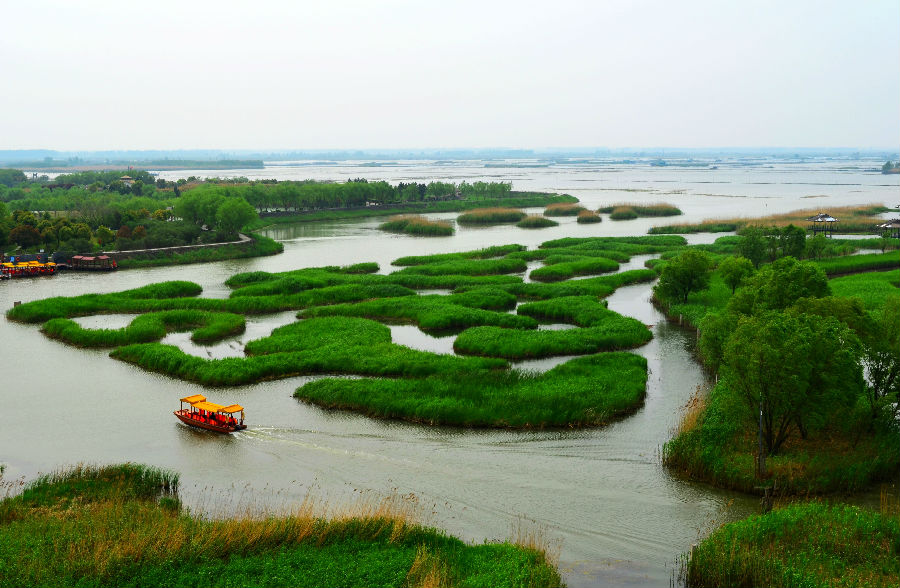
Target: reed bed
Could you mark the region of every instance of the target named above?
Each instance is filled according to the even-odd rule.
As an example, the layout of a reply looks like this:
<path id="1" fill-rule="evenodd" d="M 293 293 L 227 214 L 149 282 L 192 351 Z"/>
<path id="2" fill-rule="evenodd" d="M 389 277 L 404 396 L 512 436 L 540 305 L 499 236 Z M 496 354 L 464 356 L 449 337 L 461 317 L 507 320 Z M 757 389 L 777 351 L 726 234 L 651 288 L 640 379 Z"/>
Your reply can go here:
<path id="1" fill-rule="evenodd" d="M 390 220 L 378 226 L 380 230 L 424 236 L 449 236 L 454 234 L 455 230 L 450 222 L 442 221 L 438 221 L 430 220 L 420 215 L 399 215 L 390 218 Z"/>
<path id="2" fill-rule="evenodd" d="M 604 297 L 610 295 L 618 288 L 623 286 L 656 280 L 657 275 L 654 271 L 646 269 L 630 270 L 605 276 L 551 283 L 522 283 L 497 286 L 520 298 L 533 299 L 547 299 L 566 296 L 576 296 L 589 295 L 597 297 Z"/>
<path id="3" fill-rule="evenodd" d="M 534 229 L 535 228 L 545 228 L 554 226 L 558 226 L 559 223 L 551 219 L 538 215 L 528 215 L 516 224 L 517 227 L 522 228 Z"/>
<path id="4" fill-rule="evenodd" d="M 579 224 L 587 224 L 598 223 L 602 222 L 602 217 L 596 213 L 592 211 L 586 209 L 578 212 L 576 220 Z"/>
<path id="5" fill-rule="evenodd" d="M 408 256 L 399 258 L 393 261 L 391 265 L 398 266 L 408 266 L 428 264 L 466 259 L 487 259 L 499 257 L 503 257 L 511 253 L 526 250 L 525 246 L 514 244 L 511 245 L 494 246 L 471 251 L 417 256 Z"/>
<path id="6" fill-rule="evenodd" d="M 343 347 L 357 347 L 391 342 L 391 333 L 388 327 L 378 322 L 362 318 L 336 316 L 328 317 L 312 318 L 275 328 L 269 336 L 248 342 L 245 348 L 246 355 L 259 355 L 279 353 L 305 351 L 338 344 Z"/>
<path id="7" fill-rule="evenodd" d="M 518 307 L 517 312 L 543 322 L 566 323 L 581 327 L 597 326 L 613 317 L 622 316 L 607 308 L 605 301 L 600 301 L 594 296 L 562 296 L 546 300 L 523 304 Z"/>
<path id="8" fill-rule="evenodd" d="M 633 208 L 626 206 L 617 206 L 611 210 L 609 217 L 612 220 L 618 221 L 623 220 L 632 220 L 639 217 L 638 213 Z"/>
<path id="9" fill-rule="evenodd" d="M 472 210 L 462 214 L 457 217 L 457 222 L 461 224 L 492 224 L 517 223 L 527 215 L 519 209 L 500 207 L 493 208 L 481 208 Z"/>
<path id="10" fill-rule="evenodd" d="M 236 314 L 199 311 L 195 310 L 173 310 L 144 314 L 135 318 L 127 327 L 119 329 L 86 329 L 70 319 L 60 318 L 50 320 L 43 325 L 42 330 L 46 336 L 80 347 L 113 347 L 135 343 L 142 343 L 161 340 L 168 332 L 193 330 L 191 339 L 198 343 L 212 343 L 244 332 L 246 324 L 245 316 Z"/>
<path id="11" fill-rule="evenodd" d="M 259 271 L 239 273 L 232 276 L 225 281 L 226 285 L 232 288 L 239 288 L 243 286 L 290 276 L 300 276 L 310 274 L 357 274 L 376 273 L 379 269 L 378 264 L 373 262 L 365 262 L 344 266 L 327 266 L 310 268 L 274 273 Z"/>
<path id="12" fill-rule="evenodd" d="M 461 354 L 503 358 L 511 361 L 565 355 L 582 355 L 637 347 L 649 341 L 653 334 L 641 323 L 635 319 L 616 314 L 617 318 L 611 317 L 596 326 L 563 330 L 547 330 L 525 331 L 495 327 L 475 327 L 463 331 L 454 341 L 454 351 Z"/>
<path id="13" fill-rule="evenodd" d="M 540 248 L 610 249 L 637 254 L 644 254 L 657 253 L 670 249 L 684 246 L 688 243 L 683 237 L 675 235 L 648 235 L 646 236 L 624 237 L 568 237 L 547 241 L 541 244 Z"/>
<path id="14" fill-rule="evenodd" d="M 53 318 L 67 318 L 102 313 L 130 313 L 135 306 L 141 307 L 144 301 L 148 306 L 154 301 L 164 299 L 177 299 L 196 296 L 202 292 L 202 288 L 195 283 L 183 281 L 169 281 L 111 294 L 90 294 L 72 297 L 56 297 L 29 302 L 12 308 L 6 314 L 8 319 L 25 323 L 42 323 Z"/>
<path id="15" fill-rule="evenodd" d="M 888 207 L 880 205 L 857 206 L 831 207 L 826 211 L 819 209 L 804 209 L 782 214 L 751 218 L 747 217 L 740 217 L 704 220 L 698 223 L 654 227 L 649 230 L 650 234 L 658 234 L 735 231 L 747 226 L 772 227 L 784 227 L 792 224 L 802 227 L 809 225 L 807 219 L 825 211 L 840 220 L 835 229 L 839 232 L 851 233 L 866 232 L 877 233 L 875 226 L 885 221 L 878 214 L 891 211 Z"/>
<path id="16" fill-rule="evenodd" d="M 540 375 L 515 371 L 474 374 L 462 372 L 453 378 L 438 375 L 417 381 L 377 379 L 350 380 L 329 378 L 307 383 L 295 392 L 296 397 L 326 408 L 354 410 L 373 416 L 434 424 L 472 427 L 531 428 L 600 426 L 636 410 L 642 404 L 645 391 L 647 371 L 645 358 L 630 353 L 613 352 L 573 359 Z"/>
<path id="17" fill-rule="evenodd" d="M 834 295 L 842 297 L 856 297 L 861 299 L 865 308 L 869 310 L 877 310 L 883 308 L 887 301 L 900 296 L 900 270 L 869 272 L 830 279 L 829 284 Z"/>
<path id="18" fill-rule="evenodd" d="M 333 509 L 330 517 L 320 513 L 326 509 L 309 497 L 284 516 L 238 512 L 223 520 L 209 520 L 181 511 L 176 491 L 178 474 L 136 464 L 80 467 L 47 476 L 30 484 L 24 495 L 0 501 L 0 512 L 9 513 L 12 524 L 0 524 L 0 551 L 5 565 L 0 566 L 0 584 L 20 586 L 321 586 L 432 586 L 436 577 L 452 586 L 486 582 L 490 585 L 561 586 L 560 576 L 545 552 L 538 547 L 524 547 L 510 543 L 470 546 L 437 530 L 421 526 L 409 501 L 391 500 L 365 501 Z"/>
<path id="19" fill-rule="evenodd" d="M 851 255 L 812 261 L 829 276 L 862 272 L 900 269 L 900 256 L 895 252 L 890 253 Z"/>
<path id="20" fill-rule="evenodd" d="M 617 270 L 619 266 L 617 261 L 601 257 L 590 257 L 561 262 L 541 267 L 531 271 L 530 279 L 542 282 L 552 282 L 566 280 L 575 276 L 590 275 L 605 273 Z"/>
<path id="21" fill-rule="evenodd" d="M 616 214 L 617 209 L 625 211 L 629 214 L 634 213 L 635 217 L 658 217 L 677 216 L 683 214 L 680 209 L 670 204 L 662 203 L 649 204 L 629 203 L 619 203 L 608 206 L 599 208 L 597 213 Z"/>
<path id="22" fill-rule="evenodd" d="M 452 260 L 428 264 L 408 266 L 390 275 L 407 274 L 418 274 L 434 276 L 451 275 L 469 275 L 476 276 L 521 273 L 527 270 L 527 264 L 522 259 L 499 258 L 495 259 L 482 259 Z"/>
<path id="23" fill-rule="evenodd" d="M 330 316 L 353 316 L 397 323 L 415 323 L 423 330 L 432 331 L 447 331 L 460 330 L 474 326 L 483 326 L 487 325 L 529 329 L 536 328 L 537 324 L 532 318 L 476 308 L 472 308 L 449 302 L 443 296 L 431 295 L 385 300 L 375 300 L 353 304 L 342 304 L 310 308 L 303 312 L 303 317 Z"/>
<path id="24" fill-rule="evenodd" d="M 110 357 L 137 365 L 142 368 L 206 386 L 235 386 L 300 375 L 323 374 L 338 374 L 417 378 L 437 373 L 452 374 L 468 371 L 475 372 L 508 367 L 504 360 L 486 358 L 466 358 L 420 351 L 389 343 L 382 343 L 366 346 L 346 347 L 336 344 L 294 352 L 283 352 L 245 357 L 209 360 L 185 353 L 176 346 L 153 343 L 145 343 L 118 347 L 110 353 Z"/>
<path id="25" fill-rule="evenodd" d="M 581 212 L 587 210 L 585 207 L 575 203 L 558 203 L 547 206 L 543 213 L 546 216 L 576 216 Z"/>
<path id="26" fill-rule="evenodd" d="M 687 585 L 701 587 L 742 586 L 800 586 L 813 588 L 838 586 L 895 587 L 900 584 L 900 558 L 896 547 L 900 544 L 900 522 L 895 518 L 849 505 L 834 505 L 813 502 L 792 505 L 723 526 L 697 545 L 692 551 L 686 566 Z"/>

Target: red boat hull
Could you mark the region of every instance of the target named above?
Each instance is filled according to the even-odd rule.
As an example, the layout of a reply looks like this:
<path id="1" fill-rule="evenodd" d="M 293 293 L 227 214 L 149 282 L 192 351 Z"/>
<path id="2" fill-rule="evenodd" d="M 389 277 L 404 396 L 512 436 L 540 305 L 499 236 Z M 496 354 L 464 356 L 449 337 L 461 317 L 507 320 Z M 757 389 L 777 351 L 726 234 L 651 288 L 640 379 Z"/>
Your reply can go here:
<path id="1" fill-rule="evenodd" d="M 179 420 L 188 425 L 194 427 L 222 433 L 230 433 L 246 429 L 246 425 L 240 424 L 231 425 L 225 424 L 212 423 L 189 417 L 191 411 L 183 410 L 172 412 Z"/>

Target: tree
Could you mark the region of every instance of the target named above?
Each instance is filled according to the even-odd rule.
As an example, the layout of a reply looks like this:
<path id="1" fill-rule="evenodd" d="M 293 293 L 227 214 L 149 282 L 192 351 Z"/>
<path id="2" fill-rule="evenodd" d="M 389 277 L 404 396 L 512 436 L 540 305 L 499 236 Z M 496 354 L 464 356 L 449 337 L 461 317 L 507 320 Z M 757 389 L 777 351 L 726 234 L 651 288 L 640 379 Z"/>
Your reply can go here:
<path id="1" fill-rule="evenodd" d="M 819 233 L 807 241 L 807 257 L 813 259 L 820 259 L 828 244 L 828 239 L 823 234 Z"/>
<path id="2" fill-rule="evenodd" d="M 100 225 L 95 232 L 95 236 L 98 242 L 101 246 L 105 246 L 110 243 L 114 242 L 116 238 L 116 234 L 110 229 L 104 225 Z"/>
<path id="3" fill-rule="evenodd" d="M 882 166 L 882 172 L 888 172 L 893 169 L 895 167 L 893 162 L 889 160 Z"/>
<path id="4" fill-rule="evenodd" d="M 224 232 L 230 235 L 235 234 L 245 225 L 257 217 L 256 210 L 242 198 L 228 198 L 219 206 L 216 213 L 217 227 L 220 231 Z"/>
<path id="5" fill-rule="evenodd" d="M 116 233 L 116 239 L 130 239 L 132 236 L 132 232 L 131 228 L 127 225 L 122 225 Z"/>
<path id="6" fill-rule="evenodd" d="M 143 239 L 147 236 L 147 232 L 146 228 L 142 225 L 137 225 L 133 230 L 131 236 L 134 239 Z"/>
<path id="7" fill-rule="evenodd" d="M 19 245 L 24 248 L 28 248 L 41 242 L 41 235 L 34 226 L 26 224 L 21 224 L 14 227 L 10 232 L 8 237 L 10 241 Z"/>
<path id="8" fill-rule="evenodd" d="M 742 283 L 745 278 L 753 274 L 754 270 L 753 262 L 744 257 L 738 256 L 736 257 L 728 257 L 719 264 L 718 271 L 722 276 L 724 281 L 732 290 L 733 295 L 738 286 Z"/>
<path id="9" fill-rule="evenodd" d="M 796 428 L 804 439 L 841 415 L 852 406 L 862 387 L 862 374 L 856 337 L 836 319 L 804 315 L 794 316 L 781 312 L 768 312 L 761 315 L 743 318 L 725 345 L 723 365 L 729 388 L 743 400 L 755 427 L 762 411 L 762 435 L 767 455 L 776 455 Z"/>
<path id="10" fill-rule="evenodd" d="M 687 302 L 688 296 L 691 292 L 702 290 L 708 287 L 711 273 L 711 263 L 709 257 L 703 252 L 692 249 L 688 249 L 666 263 L 662 271 L 659 282 L 656 287 L 664 296 L 676 298 L 683 302 Z"/>
<path id="11" fill-rule="evenodd" d="M 753 314 L 768 310 L 778 310 L 787 308 L 801 298 L 810 297 L 823 297 L 831 294 L 827 279 L 822 269 L 811 263 L 799 261 L 792 257 L 784 257 L 764 267 L 751 277 L 746 279 L 745 285 L 733 295 L 728 304 L 729 311 L 744 314 Z"/>
<path id="12" fill-rule="evenodd" d="M 900 411 L 900 328 L 900 297 L 895 296 L 887 300 L 872 330 L 864 340 L 863 349 L 863 361 L 868 377 L 866 388 L 866 397 L 870 407 L 873 420 L 877 419 L 880 414 L 887 409 L 895 422 Z"/>
<path id="13" fill-rule="evenodd" d="M 791 256 L 800 259 L 803 257 L 806 249 L 806 231 L 803 229 L 792 224 L 781 229 L 779 238 L 782 256 Z"/>
<path id="14" fill-rule="evenodd" d="M 750 260 L 756 269 L 765 258 L 766 244 L 763 232 L 759 227 L 745 227 L 741 232 L 742 239 L 738 247 L 740 255 Z"/>

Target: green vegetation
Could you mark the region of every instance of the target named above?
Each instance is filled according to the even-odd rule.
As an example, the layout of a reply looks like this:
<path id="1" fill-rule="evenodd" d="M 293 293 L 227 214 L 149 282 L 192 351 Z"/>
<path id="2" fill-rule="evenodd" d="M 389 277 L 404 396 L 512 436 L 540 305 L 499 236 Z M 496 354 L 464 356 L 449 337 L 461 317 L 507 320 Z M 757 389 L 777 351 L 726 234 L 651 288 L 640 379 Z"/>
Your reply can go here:
<path id="1" fill-rule="evenodd" d="M 206 247 L 175 253 L 169 253 L 162 251 L 144 254 L 140 257 L 120 259 L 117 264 L 120 269 L 124 269 L 211 262 L 232 259 L 239 259 L 272 255 L 282 253 L 285 248 L 282 244 L 262 235 L 250 234 L 253 242 L 248 245 L 237 243 L 213 247 Z"/>
<path id="2" fill-rule="evenodd" d="M 859 490 L 896 472 L 900 464 L 900 437 L 896 433 L 896 404 L 900 399 L 900 345 L 895 322 L 900 319 L 900 297 L 888 276 L 843 278 L 848 294 L 876 283 L 886 290 L 869 298 L 869 312 L 858 298 L 833 298 L 823 271 L 816 265 L 785 257 L 762 267 L 757 273 L 745 277 L 732 295 L 720 272 L 714 273 L 709 292 L 692 293 L 686 305 L 681 298 L 657 289 L 657 298 L 670 315 L 683 312 L 700 330 L 699 346 L 705 364 L 719 373 L 719 383 L 707 398 L 696 398 L 686 413 L 679 434 L 664 447 L 664 464 L 678 472 L 722 486 L 756 493 L 764 485 L 773 485 L 784 494 L 848 492 Z M 764 459 L 757 461 L 757 429 L 761 426 Z M 865 365 L 869 380 L 862 377 Z"/>
<path id="3" fill-rule="evenodd" d="M 896 587 L 900 581 L 900 519 L 851 506 L 808 503 L 792 505 L 723 526 L 701 542 L 692 552 L 686 566 L 686 585 L 700 587 L 766 586 L 822 588 L 837 586 L 883 588 Z"/>
<path id="4" fill-rule="evenodd" d="M 544 228 L 554 226 L 558 226 L 558 222 L 552 220 L 539 215 L 528 215 L 516 224 L 517 227 L 524 228 Z"/>
<path id="5" fill-rule="evenodd" d="M 547 206 L 543 214 L 546 216 L 577 216 L 582 211 L 586 210 L 584 207 L 574 203 L 558 203 Z"/>
<path id="6" fill-rule="evenodd" d="M 882 270 L 897 269 L 900 265 L 900 256 L 895 252 L 891 253 L 871 254 L 846 256 L 819 260 L 815 262 L 827 275 L 831 276 L 861 272 L 866 272 L 876 270 Z"/>
<path id="7" fill-rule="evenodd" d="M 455 260 L 468 259 L 487 259 L 506 256 L 511 253 L 525 251 L 526 247 L 521 245 L 507 245 L 503 246 L 497 246 L 466 252 L 427 255 L 421 256 L 408 256 L 399 258 L 393 261 L 391 265 L 398 266 L 403 266 L 422 265 Z"/>
<path id="8" fill-rule="evenodd" d="M 297 389 L 294 396 L 323 407 L 355 410 L 373 416 L 447 425 L 534 428 L 602 425 L 636 410 L 642 404 L 646 382 L 646 360 L 639 356 L 622 352 L 613 352 L 573 359 L 539 375 L 515 371 L 478 373 L 462 372 L 451 377 L 436 376 L 418 380 L 370 380 L 324 379 L 311 382 Z"/>
<path id="9" fill-rule="evenodd" d="M 269 336 L 249 342 L 244 348 L 247 355 L 259 355 L 297 351 L 306 351 L 333 345 L 345 347 L 357 347 L 391 342 L 391 333 L 389 328 L 375 321 L 360 318 L 336 316 L 304 320 L 277 328 Z"/>
<path id="10" fill-rule="evenodd" d="M 590 275 L 614 271 L 618 269 L 619 265 L 616 261 L 602 257 L 584 257 L 575 258 L 570 261 L 562 261 L 543 266 L 534 270 L 530 273 L 530 278 L 537 281 L 548 282 L 566 280 L 575 276 Z"/>
<path id="11" fill-rule="evenodd" d="M 610 220 L 630 220 L 638 218 L 638 214 L 633 208 L 625 206 L 617 206 L 611 210 L 610 215 Z"/>
<path id="12" fill-rule="evenodd" d="M 512 258 L 498 258 L 496 259 L 479 259 L 455 260 L 410 266 L 396 272 L 393 276 L 399 276 L 412 274 L 433 276 L 462 275 L 480 276 L 526 272 L 527 266 L 523 260 Z"/>
<path id="13" fill-rule="evenodd" d="M 869 272 L 836 278 L 829 280 L 829 285 L 835 296 L 859 298 L 867 310 L 877 310 L 883 307 L 889 297 L 897 295 L 900 291 L 900 270 Z"/>
<path id="14" fill-rule="evenodd" d="M 392 217 L 389 221 L 380 225 L 379 229 L 387 231 L 405 233 L 414 235 L 433 236 L 445 236 L 452 235 L 455 231 L 453 227 L 449 222 L 441 221 L 432 221 L 420 215 L 402 215 Z"/>
<path id="15" fill-rule="evenodd" d="M 243 514 L 227 519 L 196 518 L 181 508 L 177 492 L 178 475 L 144 466 L 126 464 L 109 466 L 79 467 L 42 477 L 27 484 L 21 495 L 0 500 L 0 584 L 12 586 L 305 586 L 391 586 L 409 588 L 441 585 L 551 587 L 562 585 L 559 575 L 541 546 L 533 542 L 529 546 L 501 543 L 472 546 L 414 522 L 414 514 L 394 500 L 347 506 L 329 519 L 316 514 L 321 508 L 308 499 L 285 517 L 252 518 Z"/>
<path id="16" fill-rule="evenodd" d="M 127 327 L 120 329 L 86 329 L 71 319 L 63 318 L 52 319 L 44 324 L 42 331 L 49 337 L 82 347 L 114 347 L 135 343 L 157 341 L 163 338 L 168 331 L 193 331 L 191 339 L 198 343 L 212 343 L 237 334 L 243 333 L 245 329 L 245 319 L 242 315 L 191 310 L 174 310 L 144 314 L 135 318 Z"/>
<path id="17" fill-rule="evenodd" d="M 738 230 L 740 224 L 736 222 L 727 222 L 710 220 L 698 223 L 684 224 L 675 224 L 651 227 L 647 233 L 653 235 L 676 234 L 710 233 L 723 232 L 732 232 Z"/>
<path id="18" fill-rule="evenodd" d="M 490 224 L 517 223 L 525 218 L 526 214 L 520 210 L 509 208 L 493 207 L 495 208 L 478 208 L 462 214 L 457 218 L 457 222 L 461 224 Z"/>
<path id="19" fill-rule="evenodd" d="M 690 293 L 708 288 L 710 282 L 711 268 L 711 261 L 705 253 L 692 249 L 688 249 L 666 263 L 662 269 L 659 282 L 653 290 L 668 298 L 672 298 L 686 304 Z"/>
<path id="20" fill-rule="evenodd" d="M 645 205 L 634 203 L 621 203 L 597 209 L 597 213 L 604 213 L 612 215 L 613 220 L 621 220 L 621 218 L 615 218 L 616 214 L 622 215 L 622 218 L 651 217 L 660 217 L 675 216 L 683 214 L 681 210 L 674 206 L 669 204 L 661 203 Z"/>
<path id="21" fill-rule="evenodd" d="M 581 210 L 577 215 L 577 222 L 581 224 L 586 224 L 597 223 L 602 222 L 602 218 L 596 213 L 592 211 L 588 210 Z"/>

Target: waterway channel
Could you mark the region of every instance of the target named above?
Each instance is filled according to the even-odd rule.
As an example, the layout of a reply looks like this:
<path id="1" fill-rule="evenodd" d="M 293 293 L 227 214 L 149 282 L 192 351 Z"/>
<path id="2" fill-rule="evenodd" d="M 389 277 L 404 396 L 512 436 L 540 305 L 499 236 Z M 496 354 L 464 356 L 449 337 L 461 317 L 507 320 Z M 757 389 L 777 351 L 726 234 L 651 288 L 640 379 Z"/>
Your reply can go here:
<path id="1" fill-rule="evenodd" d="M 6 464 L 5 480 L 29 477 L 67 464 L 133 461 L 171 468 L 181 473 L 183 501 L 191 509 L 218 516 L 236 509 L 288 508 L 310 493 L 332 504 L 396 494 L 414 499 L 426 523 L 474 542 L 505 539 L 522 526 L 537 529 L 559 550 L 560 565 L 569 586 L 666 586 L 671 580 L 675 559 L 711 527 L 756 511 L 757 500 L 677 479 L 661 467 L 659 451 L 677 423 L 680 409 L 697 387 L 709 385 L 691 353 L 693 333 L 669 323 L 649 303 L 650 285 L 623 287 L 609 297 L 609 307 L 653 326 L 653 340 L 635 351 L 647 357 L 650 371 L 644 406 L 632 416 L 600 429 L 551 431 L 468 430 L 379 421 L 350 413 L 325 411 L 293 399 L 292 391 L 309 378 L 295 378 L 225 389 L 207 389 L 109 359 L 106 351 L 76 349 L 45 338 L 36 327 L 0 320 L 0 341 L 4 350 L 0 463 Z M 564 218 L 558 228 L 530 231 L 508 226 L 459 230 L 453 238 L 427 239 L 381 233 L 376 228 L 380 218 L 359 221 L 276 226 L 267 233 L 285 243 L 285 253 L 276 257 L 128 271 L 102 275 L 73 273 L 0 283 L 0 308 L 7 310 L 16 301 L 121 290 L 163 280 L 186 279 L 200 283 L 206 296 L 228 296 L 223 280 L 241 271 L 281 271 L 301 267 L 376 261 L 384 272 L 391 271 L 390 261 L 404 255 L 466 250 L 512 242 L 534 247 L 545 240 L 566 236 L 644 233 L 648 223 L 581 225 Z M 203 392 L 212 400 L 245 405 L 250 428 L 241 434 L 221 436 L 188 429 L 172 417 L 179 396 Z M 213 357 L 239 355 L 243 343 L 291 320 L 290 312 L 251 319 L 247 334 L 217 345 L 215 352 L 199 346 L 193 351 Z M 399 343 L 443 353 L 452 352 L 452 339 L 435 339 L 413 327 L 396 327 L 392 333 Z M 122 326 L 128 317 L 85 318 L 93 326 Z M 188 347 L 187 337 L 171 336 L 174 343 Z M 595 203 L 610 197 L 600 191 L 593 193 Z M 636 258 L 624 268 L 642 265 L 645 258 Z M 710 241 L 716 236 L 700 235 L 690 239 Z M 684 221 L 703 217 L 697 210 Z"/>

